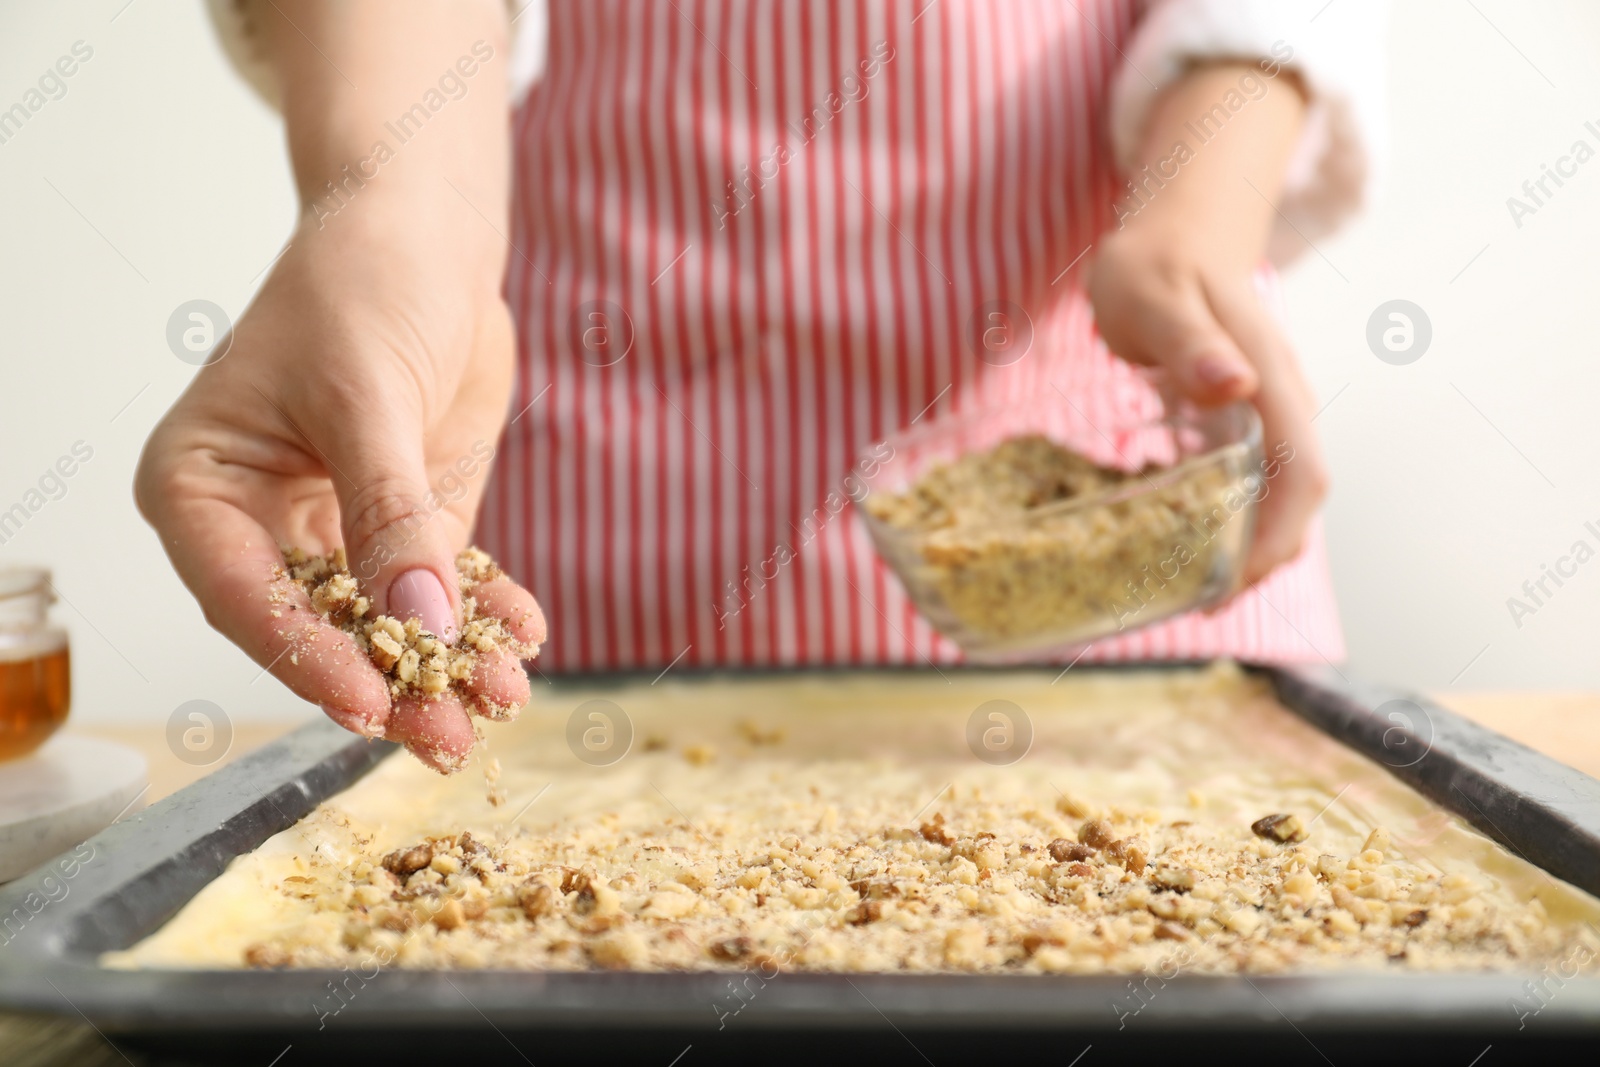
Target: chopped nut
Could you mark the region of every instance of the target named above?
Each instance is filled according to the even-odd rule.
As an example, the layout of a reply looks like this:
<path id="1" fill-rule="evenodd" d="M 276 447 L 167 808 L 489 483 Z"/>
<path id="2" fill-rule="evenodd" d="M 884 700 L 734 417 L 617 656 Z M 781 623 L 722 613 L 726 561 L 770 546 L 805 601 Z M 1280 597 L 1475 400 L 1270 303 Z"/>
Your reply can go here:
<path id="1" fill-rule="evenodd" d="M 717 754 L 715 747 L 705 744 L 693 744 L 686 747 L 682 753 L 686 761 L 695 766 L 705 766 L 715 761 Z"/>
<path id="2" fill-rule="evenodd" d="M 501 619 L 477 615 L 477 600 L 464 596 L 460 634 L 453 645 L 422 629 L 420 620 L 378 616 L 370 619 L 371 602 L 361 595 L 341 549 L 327 556 L 312 557 L 297 548 L 283 550 L 290 577 L 306 595 L 314 611 L 331 624 L 350 636 L 386 678 L 392 698 L 415 695 L 429 700 L 457 687 L 466 701 L 474 700 L 468 689 L 479 653 L 505 649 L 527 659 L 538 650 L 521 646 Z M 479 576 L 500 573 L 482 552 L 471 548 L 457 558 L 458 576 L 464 590 L 476 584 Z M 458 769 L 465 761 L 439 761 L 448 772 Z M 273 590 L 274 604 L 288 600 L 287 591 Z M 511 719 L 516 708 L 505 708 L 495 719 Z M 291 652 L 290 661 L 299 664 L 303 649 Z M 482 711 L 481 700 L 472 705 Z M 315 640 L 314 630 L 306 640 Z"/>
<path id="3" fill-rule="evenodd" d="M 714 941 L 708 946 L 708 951 L 711 956 L 717 959 L 729 961 L 739 960 L 748 955 L 752 947 L 752 942 L 749 937 L 738 936 Z"/>
<path id="4" fill-rule="evenodd" d="M 1296 843 L 1306 840 L 1308 831 L 1299 816 L 1294 814 L 1272 814 L 1259 819 L 1251 825 L 1252 831 L 1258 836 L 1284 843 Z"/>
<path id="5" fill-rule="evenodd" d="M 847 913 L 846 921 L 852 925 L 863 925 L 880 920 L 883 914 L 883 905 L 878 900 L 867 900 L 861 902 Z"/>
<path id="6" fill-rule="evenodd" d="M 1048 850 L 1053 859 L 1058 862 L 1081 861 L 1092 858 L 1096 853 L 1096 849 L 1088 845 L 1070 841 L 1064 838 L 1057 838 L 1050 842 Z"/>
<path id="7" fill-rule="evenodd" d="M 404 876 L 428 867 L 433 858 L 433 850 L 431 844 L 425 842 L 407 849 L 400 849 L 386 855 L 382 861 L 382 866 L 396 876 Z"/>
<path id="8" fill-rule="evenodd" d="M 1093 819 L 1084 823 L 1079 830 L 1079 841 L 1095 849 L 1103 849 L 1116 838 L 1111 824 L 1107 820 L 1101 819 Z"/>
<path id="9" fill-rule="evenodd" d="M 403 651 L 403 646 L 385 631 L 377 630 L 370 635 L 370 658 L 380 670 L 387 671 L 397 664 Z"/>
<path id="10" fill-rule="evenodd" d="M 946 830 L 944 825 L 945 821 L 942 813 L 936 813 L 931 820 L 922 824 L 919 831 L 920 835 L 926 840 L 932 843 L 947 846 L 951 845 L 955 839 Z"/>
<path id="11" fill-rule="evenodd" d="M 785 729 L 780 726 L 764 728 L 751 719 L 745 718 L 736 723 L 736 728 L 742 737 L 751 744 L 757 746 L 778 744 L 784 740 L 787 734 Z"/>
<path id="12" fill-rule="evenodd" d="M 474 547 L 469 547 L 458 554 L 455 560 L 461 591 L 466 592 L 480 583 L 495 580 L 504 574 L 486 552 Z"/>
<path id="13" fill-rule="evenodd" d="M 637 968 L 649 958 L 649 950 L 642 937 L 636 932 L 624 929 L 598 939 L 588 946 L 589 958 L 598 966 L 609 969 L 620 969 Z"/>
<path id="14" fill-rule="evenodd" d="M 336 624 L 343 622 L 351 616 L 358 593 L 356 582 L 350 574 L 334 574 L 312 591 L 311 598 L 313 607 L 321 614 Z"/>
<path id="15" fill-rule="evenodd" d="M 554 912 L 558 903 L 557 894 L 550 886 L 541 882 L 519 887 L 516 894 L 517 903 L 527 918 L 533 920 Z"/>
<path id="16" fill-rule="evenodd" d="M 669 920 L 683 919 L 693 914 L 698 907 L 699 899 L 694 893 L 675 891 L 663 891 L 652 894 L 639 912 L 640 917 L 652 919 Z"/>
<path id="17" fill-rule="evenodd" d="M 1123 867 L 1130 873 L 1136 875 L 1142 874 L 1145 869 L 1148 856 L 1143 842 L 1136 838 L 1115 840 L 1106 846 L 1105 853 L 1109 858 Z"/>
<path id="18" fill-rule="evenodd" d="M 464 911 L 459 901 L 453 898 L 445 900 L 432 917 L 433 922 L 440 930 L 452 930 L 461 926 L 465 921 Z"/>
<path id="19" fill-rule="evenodd" d="M 621 910 L 621 900 L 619 894 L 610 887 L 587 880 L 575 895 L 572 907 L 574 912 L 580 916 L 594 916 L 604 918 L 618 915 Z"/>
<path id="20" fill-rule="evenodd" d="M 1066 784 L 1075 755 L 1048 769 L 1030 762 L 993 779 L 966 771 L 930 805 L 926 799 L 945 771 L 906 764 L 877 774 L 878 738 L 839 746 L 834 723 L 804 723 L 803 745 L 782 760 L 735 760 L 722 774 L 688 768 L 676 753 L 696 736 L 751 751 L 729 728 L 734 718 L 768 706 L 765 699 L 744 701 L 729 717 L 672 720 L 673 753 L 597 783 L 585 770 L 548 768 L 564 788 L 559 808 L 509 826 L 471 781 L 432 791 L 418 769 L 400 764 L 324 806 L 274 846 L 240 860 L 224 878 L 230 894 L 246 888 L 271 923 L 213 943 L 206 965 L 357 970 L 375 960 L 400 969 L 576 970 L 617 967 L 660 973 L 729 972 L 745 998 L 778 970 L 838 974 L 876 971 L 1118 975 L 1115 986 L 1137 975 L 1356 972 L 1401 965 L 1411 971 L 1530 973 L 1556 965 L 1600 975 L 1600 933 L 1582 923 L 1599 905 L 1564 888 L 1537 890 L 1537 873 L 1485 842 L 1413 862 L 1342 818 L 1317 821 L 1327 851 L 1254 835 L 1236 807 L 1240 797 L 1302 797 L 1303 769 L 1238 776 L 1239 768 L 1178 767 L 1170 782 L 1142 767 L 1119 796 L 1094 796 L 1083 818 L 1066 819 L 1054 805 L 1051 776 Z M 516 745 L 481 760 L 489 788 L 543 784 L 549 745 Z M 157 966 L 176 943 L 199 945 L 217 921 L 215 908 L 180 918 L 146 958 Z M 693 825 L 653 799 L 652 779 L 682 801 L 658 773 L 696 778 Z M 1413 802 L 1397 787 L 1357 805 L 1372 818 L 1412 825 Z M 1213 795 L 1196 811 L 1185 806 L 1186 769 Z M 1212 683 L 1199 691 L 1220 722 L 1233 710 Z M 562 745 L 560 716 L 541 717 L 539 741 Z M 422 669 L 443 652 L 413 626 Z M 1253 801 L 1267 811 L 1290 811 L 1291 801 Z M 722 717 L 733 702 L 719 692 L 710 711 Z"/>
<path id="21" fill-rule="evenodd" d="M 437 694 L 442 692 L 448 687 L 450 679 L 445 670 L 429 666 L 422 669 L 418 679 L 418 687 L 423 692 L 429 694 Z"/>
<path id="22" fill-rule="evenodd" d="M 1341 908 L 1335 908 L 1324 917 L 1324 925 L 1328 933 L 1335 935 L 1355 935 L 1361 933 L 1361 925 L 1350 912 Z"/>
<path id="23" fill-rule="evenodd" d="M 257 943 L 249 946 L 243 951 L 244 961 L 248 966 L 262 968 L 279 968 L 289 966 L 291 962 L 289 955 L 278 947 Z"/>
<path id="24" fill-rule="evenodd" d="M 413 648 L 408 648 L 403 651 L 395 668 L 395 674 L 401 683 L 408 684 L 416 681 L 420 666 L 420 654 Z"/>
<path id="25" fill-rule="evenodd" d="M 1193 871 L 1186 868 L 1163 867 L 1157 869 L 1151 878 L 1158 888 L 1175 892 L 1183 893 L 1192 890 L 1195 886 L 1195 876 Z"/>
<path id="26" fill-rule="evenodd" d="M 578 891 L 578 895 L 573 900 L 573 910 L 581 915 L 588 915 L 594 911 L 598 904 L 598 895 L 595 891 L 594 885 L 588 881 L 584 881 L 584 885 Z"/>
<path id="27" fill-rule="evenodd" d="M 915 579 L 965 631 L 996 641 L 1029 639 L 1101 625 L 1106 604 L 1122 604 L 1130 590 L 1156 586 L 1155 601 L 1181 607 L 1201 594 L 1224 549 L 1196 541 L 1187 565 L 1157 578 L 1152 567 L 1146 579 L 1130 569 L 1134 560 L 1159 559 L 1173 551 L 1173 537 L 1186 526 L 1196 529 L 1242 492 L 1237 477 L 1212 465 L 1182 465 L 1132 498 L 1119 493 L 1106 503 L 1104 498 L 1146 473 L 1099 463 L 1042 433 L 1021 431 L 981 448 L 974 439 L 948 460 L 926 464 L 908 485 L 878 488 L 861 499 L 862 511 L 912 546 Z"/>
<path id="28" fill-rule="evenodd" d="M 1349 913 L 1359 922 L 1365 923 L 1369 918 L 1369 913 L 1365 901 L 1359 898 L 1347 888 L 1340 884 L 1334 884 L 1330 889 L 1330 894 L 1335 907 Z"/>
<path id="29" fill-rule="evenodd" d="M 891 882 L 873 882 L 866 880 L 859 880 L 851 883 L 851 887 L 861 898 L 866 899 L 880 900 L 895 897 L 900 895 L 898 888 Z"/>
<path id="30" fill-rule="evenodd" d="M 1085 818 L 1091 814 L 1091 809 L 1080 800 L 1068 794 L 1061 794 L 1056 801 L 1056 809 L 1071 818 Z"/>

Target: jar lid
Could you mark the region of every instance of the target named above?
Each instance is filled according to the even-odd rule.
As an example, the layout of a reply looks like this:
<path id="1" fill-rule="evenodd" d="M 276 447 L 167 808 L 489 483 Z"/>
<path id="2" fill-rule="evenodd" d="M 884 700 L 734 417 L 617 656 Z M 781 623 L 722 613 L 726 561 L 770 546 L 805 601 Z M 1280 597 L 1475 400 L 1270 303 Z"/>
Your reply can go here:
<path id="1" fill-rule="evenodd" d="M 51 573 L 47 568 L 31 567 L 0 568 L 0 630 L 10 630 L 38 625 L 44 621 L 46 609 L 56 600 L 51 582 Z"/>
<path id="2" fill-rule="evenodd" d="M 54 598 L 50 585 L 51 573 L 49 569 L 40 567 L 9 567 L 0 569 L 0 600 L 17 597 L 46 594 L 52 602 Z"/>

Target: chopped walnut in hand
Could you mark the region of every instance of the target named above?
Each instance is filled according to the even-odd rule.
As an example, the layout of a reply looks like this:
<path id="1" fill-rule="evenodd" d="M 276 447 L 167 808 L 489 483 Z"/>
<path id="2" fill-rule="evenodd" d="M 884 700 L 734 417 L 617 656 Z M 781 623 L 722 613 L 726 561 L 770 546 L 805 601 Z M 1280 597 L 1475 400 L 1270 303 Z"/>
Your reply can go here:
<path id="1" fill-rule="evenodd" d="M 392 698 L 415 694 L 428 700 L 470 679 L 479 655 L 503 649 L 528 659 L 538 650 L 523 647 L 499 618 L 479 614 L 476 600 L 468 594 L 476 585 L 502 577 L 502 572 L 484 552 L 471 547 L 458 554 L 456 564 L 463 600 L 463 618 L 458 639 L 450 645 L 423 628 L 418 619 L 401 620 L 387 615 L 368 617 L 372 607 L 368 598 L 360 595 L 341 548 L 326 556 L 310 556 L 298 549 L 285 550 L 285 562 L 290 578 L 305 591 L 318 615 L 352 637 L 388 681 Z"/>

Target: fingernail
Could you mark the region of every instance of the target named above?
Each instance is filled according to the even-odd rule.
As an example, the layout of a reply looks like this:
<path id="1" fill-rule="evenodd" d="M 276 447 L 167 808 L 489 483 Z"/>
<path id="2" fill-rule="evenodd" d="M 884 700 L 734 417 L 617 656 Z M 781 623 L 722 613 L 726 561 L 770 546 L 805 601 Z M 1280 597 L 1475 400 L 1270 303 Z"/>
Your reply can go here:
<path id="1" fill-rule="evenodd" d="M 367 738 L 381 738 L 384 734 L 384 727 L 351 711 L 321 704 L 322 711 L 340 727 Z"/>
<path id="2" fill-rule="evenodd" d="M 1215 356 L 1207 356 L 1201 358 L 1195 365 L 1195 377 L 1203 384 L 1214 386 L 1221 386 L 1234 384 L 1242 380 L 1243 374 L 1234 362 Z"/>
<path id="3" fill-rule="evenodd" d="M 403 621 L 413 618 L 419 619 L 423 628 L 448 643 L 454 641 L 457 631 L 454 612 L 446 591 L 437 576 L 427 568 L 417 568 L 404 573 L 392 583 L 388 591 L 387 614 Z"/>

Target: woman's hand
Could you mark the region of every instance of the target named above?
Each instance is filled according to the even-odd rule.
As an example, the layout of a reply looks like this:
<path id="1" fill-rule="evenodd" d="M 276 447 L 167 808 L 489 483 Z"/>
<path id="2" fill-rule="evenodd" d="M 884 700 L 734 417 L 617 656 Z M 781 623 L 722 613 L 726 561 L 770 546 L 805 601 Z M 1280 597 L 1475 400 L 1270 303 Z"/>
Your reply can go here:
<path id="1" fill-rule="evenodd" d="M 401 741 L 440 770 L 458 766 L 475 743 L 470 713 L 527 701 L 527 679 L 511 654 L 481 657 L 465 702 L 448 693 L 429 701 L 391 700 L 384 678 L 349 637 L 318 618 L 300 593 L 292 611 L 270 599 L 282 545 L 319 553 L 344 545 L 351 569 L 378 613 L 417 619 L 438 636 L 453 638 L 461 605 L 453 557 L 466 546 L 505 415 L 513 368 L 513 330 L 500 290 L 506 248 L 487 216 L 504 219 L 506 192 L 505 78 L 483 63 L 472 86 L 409 142 L 329 211 L 324 188 L 346 165 L 370 156 L 386 115 L 398 114 L 477 40 L 499 45 L 504 16 L 499 4 L 386 6 L 363 1 L 340 5 L 285 0 L 262 9 L 264 43 L 281 73 L 292 153 L 306 211 L 288 249 L 235 329 L 226 355 L 203 369 L 148 439 L 136 478 L 137 501 L 211 624 L 294 690 L 351 730 Z M 474 589 L 480 608 L 502 618 L 521 643 L 536 644 L 544 639 L 544 621 L 530 593 L 504 579 Z"/>
<path id="2" fill-rule="evenodd" d="M 226 357 L 205 368 L 153 432 L 138 468 L 137 499 L 210 623 L 301 696 L 319 704 L 342 726 L 403 741 L 425 760 L 443 768 L 468 754 L 474 742 L 468 709 L 448 694 L 427 704 L 408 698 L 392 707 L 384 678 L 347 636 L 320 620 L 303 602 L 292 612 L 270 602 L 280 545 L 321 553 L 340 545 L 378 613 L 419 618 L 431 632 L 453 638 L 460 605 L 453 557 L 466 545 L 505 414 L 512 364 L 512 328 L 493 273 L 391 239 L 373 212 L 344 227 L 299 235 L 237 327 Z M 530 594 L 503 578 L 476 594 L 525 643 L 543 641 L 544 622 Z M 520 706 L 529 697 L 526 679 L 513 657 L 482 662 L 471 690 L 489 705 Z"/>
<path id="3" fill-rule="evenodd" d="M 1251 584 L 1300 552 L 1307 527 L 1328 490 L 1328 473 L 1312 424 L 1317 405 L 1290 345 L 1257 296 L 1252 278 L 1263 257 L 1284 169 L 1300 127 L 1304 101 L 1286 73 L 1274 83 L 1255 66 L 1201 67 L 1167 91 L 1156 105 L 1142 155 L 1155 179 L 1136 174 L 1141 194 L 1117 207 L 1121 225 L 1102 239 L 1090 270 L 1088 288 L 1100 333 L 1114 353 L 1130 361 L 1162 368 L 1182 395 L 1206 407 L 1248 398 L 1260 412 L 1268 454 L 1288 446 L 1261 502 L 1256 538 L 1243 578 Z M 1199 144 L 1187 124 L 1205 114 L 1231 91 L 1240 93 L 1242 78 L 1253 91 L 1240 94 L 1248 101 L 1211 140 Z"/>

